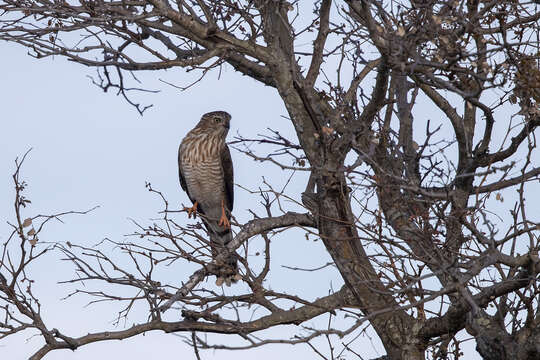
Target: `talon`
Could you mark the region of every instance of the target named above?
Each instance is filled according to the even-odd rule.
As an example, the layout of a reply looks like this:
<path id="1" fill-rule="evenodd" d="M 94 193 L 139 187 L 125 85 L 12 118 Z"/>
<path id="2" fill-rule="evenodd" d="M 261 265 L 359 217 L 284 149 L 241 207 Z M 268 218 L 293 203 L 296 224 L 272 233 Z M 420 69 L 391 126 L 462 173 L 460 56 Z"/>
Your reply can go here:
<path id="1" fill-rule="evenodd" d="M 231 228 L 230 222 L 229 221 L 226 217 L 225 215 L 222 215 L 218 224 L 219 226 L 223 226 L 224 229 Z"/>
<path id="2" fill-rule="evenodd" d="M 224 229 L 230 229 L 231 227 L 230 222 L 227 217 L 226 214 L 224 205 L 224 201 L 222 199 L 222 214 L 218 224 L 218 226 L 223 226 Z"/>
<path id="3" fill-rule="evenodd" d="M 188 213 L 188 218 L 191 218 L 192 214 L 194 219 L 196 218 L 198 203 L 196 200 L 192 207 L 184 207 L 184 211 L 187 211 Z"/>

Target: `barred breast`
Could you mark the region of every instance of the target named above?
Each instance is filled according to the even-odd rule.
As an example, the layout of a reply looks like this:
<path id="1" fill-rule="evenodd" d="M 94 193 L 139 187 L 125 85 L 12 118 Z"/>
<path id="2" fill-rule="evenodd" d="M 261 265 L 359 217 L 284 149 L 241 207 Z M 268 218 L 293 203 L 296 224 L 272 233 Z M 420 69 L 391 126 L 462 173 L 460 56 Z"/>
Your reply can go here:
<path id="1" fill-rule="evenodd" d="M 190 196 L 198 202 L 200 208 L 208 217 L 218 219 L 221 215 L 221 207 L 222 201 L 225 197 L 225 188 L 224 175 L 221 162 L 221 152 L 224 145 L 224 141 L 211 136 L 207 134 L 196 134 L 193 136 L 187 136 L 181 144 L 182 169 Z"/>

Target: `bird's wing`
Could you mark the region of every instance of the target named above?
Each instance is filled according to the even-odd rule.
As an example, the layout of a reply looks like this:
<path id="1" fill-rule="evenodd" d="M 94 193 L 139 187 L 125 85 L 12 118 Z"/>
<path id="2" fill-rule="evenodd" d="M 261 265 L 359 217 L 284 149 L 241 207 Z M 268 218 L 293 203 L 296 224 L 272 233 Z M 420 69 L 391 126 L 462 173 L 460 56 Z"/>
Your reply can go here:
<path id="1" fill-rule="evenodd" d="M 234 203 L 234 183 L 233 166 L 231 157 L 229 149 L 226 144 L 223 153 L 222 151 L 221 161 L 223 172 L 225 186 L 225 190 L 228 210 L 232 212 Z"/>

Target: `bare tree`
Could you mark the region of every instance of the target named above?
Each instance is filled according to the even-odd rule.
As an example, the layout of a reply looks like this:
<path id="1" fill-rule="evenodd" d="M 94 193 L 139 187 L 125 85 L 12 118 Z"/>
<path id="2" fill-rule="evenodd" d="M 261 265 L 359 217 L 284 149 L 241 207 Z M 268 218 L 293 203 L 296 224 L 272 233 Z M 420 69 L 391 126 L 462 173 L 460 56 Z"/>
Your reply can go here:
<path id="1" fill-rule="evenodd" d="M 200 283 L 214 271 L 208 239 L 201 226 L 186 226 L 158 190 L 148 187 L 164 200 L 161 222 L 138 226 L 131 242 L 115 242 L 132 260 L 135 270 L 121 268 L 104 250 L 72 244 L 55 245 L 76 267 L 74 282 L 93 280 L 137 290 L 138 295 L 124 298 L 105 291 L 78 290 L 92 297 L 126 302 L 119 316 L 126 316 L 134 303 L 146 303 L 149 321 L 126 329 L 71 337 L 43 322 L 37 297 L 32 292 L 25 266 L 52 248 L 38 249 L 34 240 L 46 220 L 60 215 L 24 220 L 24 182 L 15 174 L 17 220 L 1 257 L 0 297 L 5 315 L 0 325 L 3 337 L 30 328 L 37 330 L 46 343 L 31 359 L 40 359 L 52 350 L 79 347 L 93 342 L 126 338 L 152 330 L 186 333 L 198 358 L 200 349 L 246 349 L 271 343 L 308 344 L 318 336 L 329 338 L 329 350 L 313 348 L 322 358 L 359 358 L 353 342 L 365 323 L 376 332 L 389 359 L 463 359 L 458 333 L 464 330 L 476 340 L 476 348 L 484 359 L 536 359 L 540 357 L 540 332 L 538 274 L 539 223 L 529 204 L 537 195 L 540 170 L 535 132 L 540 123 L 540 12 L 536 1 L 344 1 L 289 2 L 277 0 L 95 1 L 0 0 L 0 39 L 24 45 L 37 58 L 58 56 L 99 69 L 95 83 L 105 90 L 115 88 L 142 113 L 147 107 L 132 100 L 126 73 L 182 67 L 205 74 L 225 65 L 279 91 L 298 139 L 288 139 L 276 132 L 257 139 L 236 138 L 235 146 L 256 161 L 268 161 L 287 173 L 310 172 L 309 181 L 303 194 L 289 194 L 266 183 L 258 192 L 268 213 L 238 226 L 229 250 L 244 249 L 238 255 L 242 280 L 252 291 L 230 296 Z M 293 227 L 321 239 L 345 283 L 341 289 L 315 300 L 266 288 L 264 281 L 270 270 L 271 236 Z M 164 284 L 153 274 L 159 266 L 174 266 L 182 261 L 199 265 L 198 271 L 174 284 Z M 331 318 L 341 311 L 355 321 L 344 329 L 329 321 L 327 328 L 311 328 L 302 324 L 323 314 Z M 299 333 L 290 339 L 260 338 L 252 333 L 284 324 L 299 327 Z M 258 267 L 246 260 L 248 240 L 255 237 L 264 244 L 265 261 Z M 236 334 L 246 345 L 213 344 L 200 333 Z M 305 212 L 277 212 L 275 204 L 283 197 L 304 205 Z M 264 156 L 242 145 L 255 142 L 275 148 Z M 166 321 L 163 315 L 180 307 L 182 320 Z M 501 205 L 504 198 L 515 203 L 508 214 Z M 251 313 L 254 304 L 266 312 Z"/>

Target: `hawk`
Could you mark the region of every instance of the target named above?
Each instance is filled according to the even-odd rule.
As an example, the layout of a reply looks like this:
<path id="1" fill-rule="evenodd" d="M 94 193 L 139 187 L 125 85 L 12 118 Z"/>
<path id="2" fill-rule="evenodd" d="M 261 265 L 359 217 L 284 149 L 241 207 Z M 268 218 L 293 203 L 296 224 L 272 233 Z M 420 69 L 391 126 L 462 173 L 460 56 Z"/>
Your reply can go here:
<path id="1" fill-rule="evenodd" d="M 224 251 L 228 252 L 226 246 L 232 239 L 230 220 L 234 200 L 233 185 L 233 166 L 229 149 L 225 141 L 230 125 L 231 115 L 224 111 L 215 111 L 204 114 L 197 125 L 185 136 L 180 145 L 178 155 L 179 177 L 181 186 L 194 205 L 190 208 L 185 208 L 188 212 L 188 217 L 195 216 L 197 212 L 203 215 L 202 219 L 209 234 L 213 258 Z M 221 285 L 224 281 L 229 285 L 239 279 L 236 259 L 231 252 L 224 263 L 217 264 L 219 268 L 216 284 Z"/>

